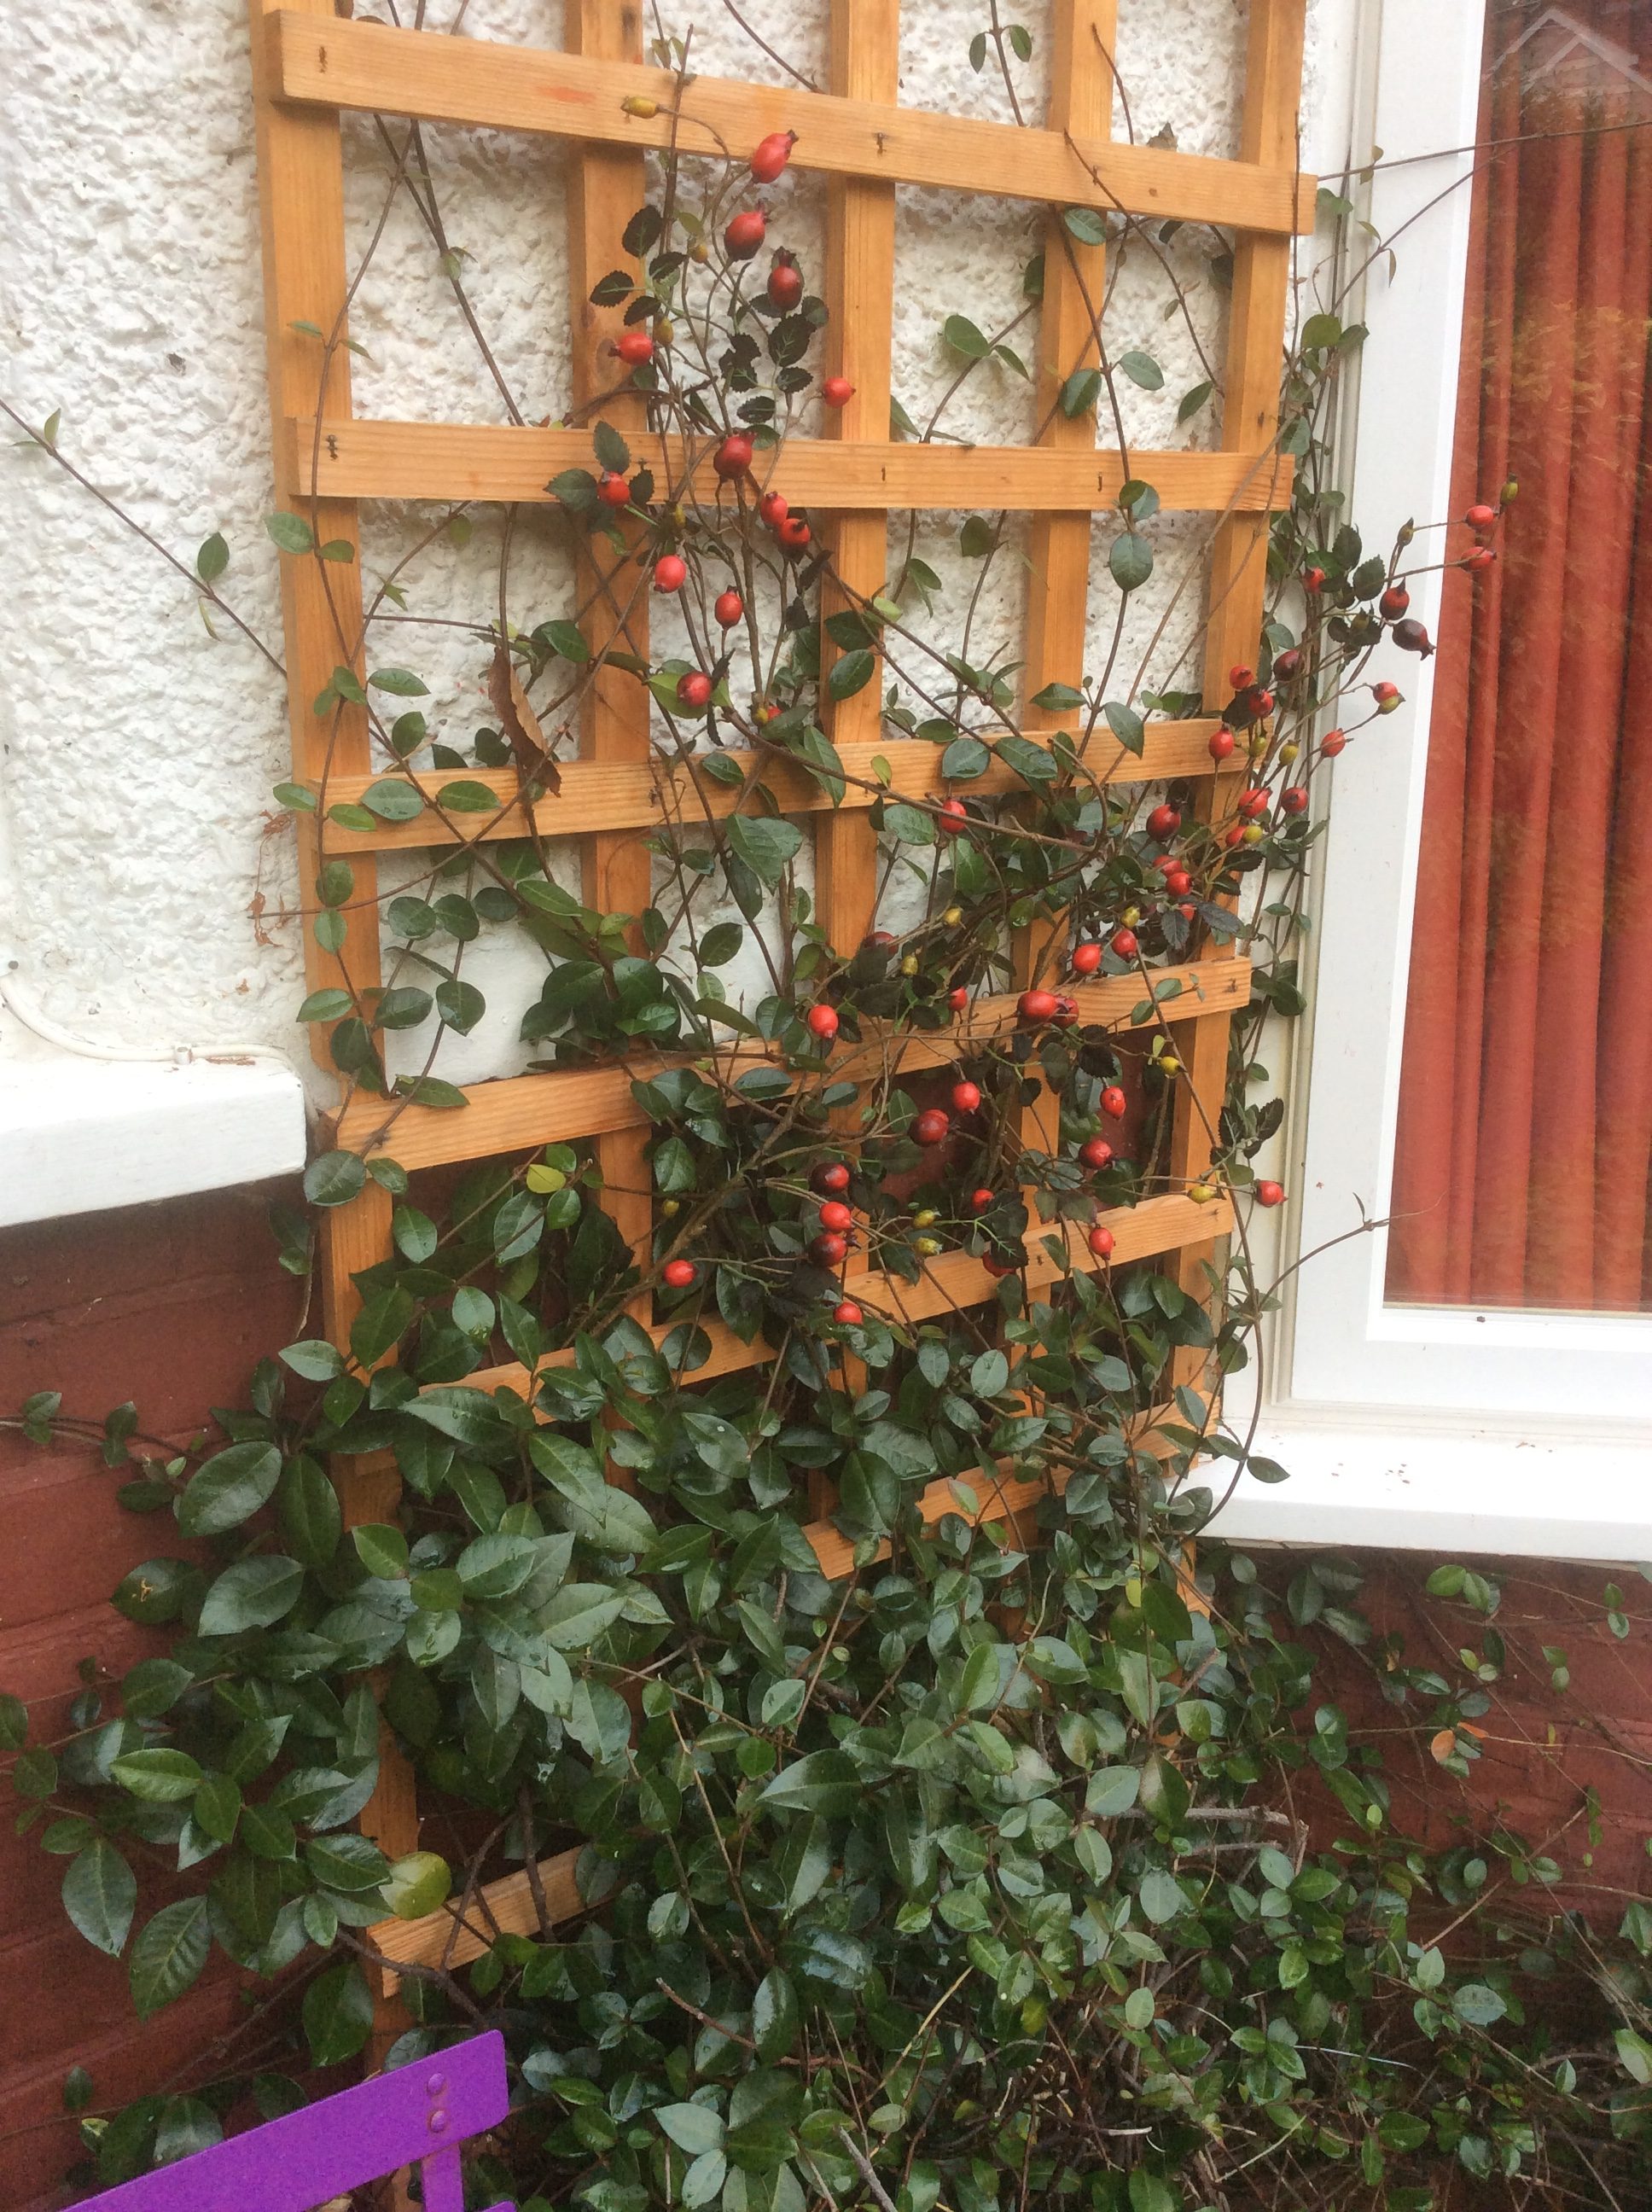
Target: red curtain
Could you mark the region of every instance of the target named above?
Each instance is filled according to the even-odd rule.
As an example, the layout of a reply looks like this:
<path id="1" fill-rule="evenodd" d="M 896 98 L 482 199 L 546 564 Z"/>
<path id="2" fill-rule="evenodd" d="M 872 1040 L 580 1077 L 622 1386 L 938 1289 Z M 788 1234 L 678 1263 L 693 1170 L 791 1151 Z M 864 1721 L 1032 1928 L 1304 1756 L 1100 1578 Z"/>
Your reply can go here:
<path id="1" fill-rule="evenodd" d="M 1581 0 L 1567 8 L 1491 0 L 1480 137 L 1524 142 L 1483 157 L 1474 190 L 1453 492 L 1455 514 L 1516 478 L 1498 564 L 1476 580 L 1449 570 L 1440 627 L 1405 1042 L 1388 1281 L 1391 1300 L 1572 1310 L 1652 1307 L 1652 404 L 1648 390 L 1652 270 L 1652 11 L 1646 0 Z"/>

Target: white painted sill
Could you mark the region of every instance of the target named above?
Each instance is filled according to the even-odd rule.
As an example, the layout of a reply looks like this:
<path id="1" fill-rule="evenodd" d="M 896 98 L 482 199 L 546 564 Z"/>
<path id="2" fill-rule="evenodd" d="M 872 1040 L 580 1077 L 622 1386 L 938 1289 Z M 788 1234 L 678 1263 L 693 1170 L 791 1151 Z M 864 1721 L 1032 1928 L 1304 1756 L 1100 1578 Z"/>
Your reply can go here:
<path id="1" fill-rule="evenodd" d="M 64 1055 L 0 1063 L 0 1227 L 146 1203 L 299 1172 L 307 1159 L 304 1092 L 295 1073 L 271 1060 L 186 1060 L 179 1062 L 93 1062 Z"/>
<path id="2" fill-rule="evenodd" d="M 1279 1407 L 1264 1411 L 1254 1448 L 1290 1471 L 1287 1482 L 1264 1485 L 1247 1476 L 1211 1524 L 1212 1534 L 1236 1541 L 1335 1548 L 1374 1547 L 1425 1551 L 1440 1559 L 1471 1553 L 1630 1565 L 1652 1557 L 1652 1443 L 1644 1427 L 1550 1424 L 1480 1426 L 1467 1418 L 1437 1423 L 1373 1408 L 1342 1408 L 1321 1419 Z"/>

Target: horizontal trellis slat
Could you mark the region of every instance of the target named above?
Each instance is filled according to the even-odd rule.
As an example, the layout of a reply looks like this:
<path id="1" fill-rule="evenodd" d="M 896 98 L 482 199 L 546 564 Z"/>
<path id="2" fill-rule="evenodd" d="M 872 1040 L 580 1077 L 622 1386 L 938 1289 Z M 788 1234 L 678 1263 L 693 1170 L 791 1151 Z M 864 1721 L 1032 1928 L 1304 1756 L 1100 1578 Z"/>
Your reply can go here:
<path id="1" fill-rule="evenodd" d="M 1193 513 L 1266 513 L 1288 497 L 1293 464 L 1274 453 L 1105 448 L 1078 454 L 1055 447 L 974 447 L 943 442 L 835 441 L 798 437 L 757 459 L 758 476 L 796 506 L 822 509 L 960 512 L 985 508 L 1037 512 L 1109 509 L 1127 480 L 1150 482 L 1165 509 Z M 294 467 L 330 499 L 549 503 L 551 479 L 566 470 L 592 467 L 592 436 L 586 429 L 373 420 L 323 420 L 319 434 L 313 419 L 292 419 L 283 430 Z M 682 438 L 636 434 L 630 438 L 632 458 L 677 492 L 686 489 L 692 460 L 695 489 L 708 498 L 717 490 L 709 440 L 690 449 Z"/>
<path id="2" fill-rule="evenodd" d="M 694 828 L 743 811 L 770 811 L 756 793 L 759 785 L 784 815 L 870 808 L 878 798 L 938 799 L 953 793 L 999 796 L 1026 787 L 1020 775 L 997 759 L 981 775 L 959 786 L 939 773 L 944 746 L 896 738 L 839 747 L 847 784 L 837 802 L 807 769 L 777 748 L 764 755 L 728 749 L 716 757 L 741 775 L 741 784 L 715 780 L 700 765 L 658 757 L 650 764 L 578 760 L 559 762 L 560 789 L 533 800 L 531 822 L 537 835 L 551 839 L 608 830 Z M 340 854 L 522 837 L 529 827 L 516 769 L 416 770 L 411 778 L 427 798 L 427 812 L 404 822 L 381 822 L 365 829 L 328 819 L 319 831 L 326 851 Z M 1213 718 L 1148 723 L 1139 756 L 1121 746 L 1104 726 L 1096 732 L 1086 757 L 1087 773 L 1102 783 L 1129 784 L 1209 774 L 1209 738 L 1218 726 Z M 498 811 L 435 811 L 444 787 L 459 781 L 495 792 Z M 384 775 L 356 774 L 307 787 L 329 806 L 358 803 Z M 891 780 L 884 787 L 876 763 L 887 763 Z M 1242 757 L 1223 764 L 1231 773 L 1244 771 Z"/>
<path id="3" fill-rule="evenodd" d="M 270 18 L 271 73 L 282 99 L 347 110 L 527 132 L 639 149 L 668 148 L 716 156 L 788 128 L 799 135 L 791 160 L 798 169 L 971 191 L 1283 234 L 1310 233 L 1315 221 L 1316 179 L 1294 171 L 1061 134 L 806 91 L 699 76 L 689 79 L 681 118 L 672 118 L 678 81 L 658 68 L 358 21 L 325 23 L 283 9 Z M 625 100 L 655 103 L 653 115 L 626 113 Z"/>
<path id="4" fill-rule="evenodd" d="M 1177 1250 L 1196 1235 L 1202 1239 L 1226 1236 L 1234 1223 L 1230 1202 L 1224 1199 L 1201 1203 L 1175 1192 L 1144 1200 L 1135 1206 L 1105 1210 L 1094 1218 L 1114 1232 L 1114 1250 L 1105 1264 L 1092 1254 L 1086 1241 L 1090 1223 L 1036 1225 L 1029 1232 L 1025 1279 L 1029 1290 L 1038 1291 L 1072 1273 L 1091 1273 Z M 876 1267 L 850 1270 L 844 1278 L 843 1295 L 908 1326 L 985 1302 L 995 1295 L 997 1279 L 966 1252 L 952 1252 L 930 1261 L 915 1285 Z M 699 1322 L 711 1346 L 709 1356 L 688 1378 L 698 1383 L 774 1359 L 778 1349 L 759 1337 L 748 1345 L 720 1321 L 708 1317 Z M 525 1366 L 513 1363 L 473 1373 L 464 1380 L 468 1389 L 530 1392 L 533 1376 Z M 538 1370 L 574 1364 L 575 1355 L 571 1347 L 546 1353 Z M 664 1343 L 677 1319 L 649 1329 L 657 1346 Z"/>
<path id="5" fill-rule="evenodd" d="M 410 1170 L 579 1139 L 647 1123 L 647 1116 L 632 1095 L 633 1082 L 648 1080 L 670 1066 L 700 1064 L 727 1079 L 774 1057 L 771 1048 L 754 1041 L 732 1046 L 714 1057 L 642 1054 L 629 1063 L 556 1070 L 492 1080 L 468 1088 L 465 1109 L 438 1109 L 358 1094 L 333 1123 L 335 1142 L 365 1155 L 386 1152 Z M 1248 1001 L 1250 965 L 1239 957 L 1151 970 L 1154 993 L 1168 1020 L 1177 1023 L 1231 1016 Z M 862 1080 L 888 1069 L 951 1065 L 958 1047 L 951 1030 L 889 1031 L 870 1026 L 860 1046 L 842 1042 L 830 1062 L 835 1077 Z M 1123 1028 L 1149 1000 L 1141 975 L 1129 973 L 1073 987 L 1080 1023 Z M 976 1001 L 970 1025 L 971 1050 L 1015 1026 L 1017 1001 L 1014 994 L 996 994 Z"/>

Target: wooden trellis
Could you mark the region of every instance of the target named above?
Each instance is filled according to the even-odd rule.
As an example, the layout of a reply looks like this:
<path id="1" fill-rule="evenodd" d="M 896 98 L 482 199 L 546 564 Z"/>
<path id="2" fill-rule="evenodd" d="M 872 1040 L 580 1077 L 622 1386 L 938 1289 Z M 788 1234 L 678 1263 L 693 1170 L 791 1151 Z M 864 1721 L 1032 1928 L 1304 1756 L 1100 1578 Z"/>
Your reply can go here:
<path id="1" fill-rule="evenodd" d="M 1273 446 L 1292 237 L 1312 228 L 1315 186 L 1295 167 L 1305 0 L 1251 0 L 1242 159 L 1222 161 L 1111 141 L 1116 0 L 1052 0 L 1051 100 L 1045 129 L 1023 129 L 898 106 L 898 0 L 831 0 L 829 93 L 695 77 L 677 142 L 684 155 L 749 148 L 775 129 L 798 132 L 793 167 L 828 175 L 829 367 L 856 386 L 825 440 L 788 441 L 772 481 L 795 503 L 829 512 L 826 536 L 848 590 L 871 597 L 884 586 L 891 511 L 1017 509 L 1033 516 L 1026 645 L 1029 690 L 1082 678 L 1092 527 L 1130 476 L 1151 482 L 1164 507 L 1215 515 L 1206 697 L 1225 700 L 1229 665 L 1254 655 L 1263 612 L 1267 521 L 1290 481 Z M 338 18 L 332 0 L 251 0 L 277 503 L 313 519 L 317 538 L 355 544 L 361 500 L 547 502 L 549 479 L 591 459 L 586 431 L 354 420 L 347 356 L 305 333 L 340 328 L 347 296 L 340 112 L 518 131 L 578 141 L 570 207 L 570 306 L 576 401 L 608 385 L 600 355 L 621 319 L 589 303 L 596 278 L 629 262 L 621 234 L 645 196 L 644 154 L 670 143 L 676 79 L 643 64 L 643 11 L 635 0 L 566 0 L 567 51 L 538 51 Z M 896 185 L 943 186 L 1035 201 L 1050 209 L 1037 375 L 1042 440 L 1029 450 L 896 443 L 888 437 Z M 560 793 L 520 803 L 514 772 L 477 772 L 498 793 L 497 812 L 355 828 L 301 816 L 306 904 L 320 861 L 347 856 L 357 879 L 343 951 L 328 956 L 305 930 L 310 988 L 380 980 L 373 855 L 535 830 L 582 841 L 586 903 L 639 916 L 650 901 L 648 836 L 694 808 L 726 817 L 738 794 L 650 751 L 648 692 L 630 676 L 607 670 L 589 688 L 578 759 L 562 765 Z M 1093 416 L 1068 417 L 1054 402 L 1070 374 L 1096 362 L 1104 249 L 1077 243 L 1060 216 L 1066 207 L 1222 224 L 1237 234 L 1220 452 L 1096 451 Z M 386 1149 L 409 1170 L 592 1139 L 611 1215 L 647 1271 L 652 1239 L 647 1124 L 633 1095 L 635 1062 L 480 1084 L 463 1112 L 400 1108 Z M 837 809 L 804 770 L 767 759 L 760 777 L 782 812 L 816 817 L 817 908 L 835 945 L 853 949 L 874 921 L 877 841 L 869 817 L 873 756 L 899 752 L 898 787 L 941 796 L 940 749 L 884 735 L 876 684 L 822 709 L 851 781 Z M 345 705 L 334 727 L 313 709 L 338 664 L 357 652 L 363 611 L 356 563 L 282 562 L 294 775 L 337 801 L 356 799 L 375 778 L 365 709 Z M 1175 1032 L 1184 1066 L 1172 1141 L 1172 1183 L 1197 1178 L 1223 1102 L 1230 1021 L 1248 996 L 1245 962 L 1217 944 L 1178 969 Z M 1117 1263 L 1171 1254 L 1190 1290 L 1232 1218 L 1225 1201 L 1200 1206 L 1175 1190 L 1108 1215 Z M 321 1259 L 329 1335 L 347 1346 L 359 1272 L 391 1256 L 391 1198 L 374 1182 L 324 1218 Z M 1213 718 L 1149 724 L 1143 754 L 1116 762 L 1111 781 L 1195 780 L 1204 817 L 1223 819 L 1235 781 L 1212 769 Z M 917 1319 L 989 1299 L 997 1287 L 980 1261 L 953 1252 L 890 1298 L 878 1273 L 849 1277 L 846 1294 Z M 361 1824 L 393 1856 L 417 1846 L 412 1774 L 386 1731 L 380 1786 Z M 396 1469 L 378 1455 L 335 1467 L 348 1524 L 392 1517 Z M 437 1917 L 377 1931 L 400 1960 L 473 1957 L 486 1941 Z M 640 460 L 680 476 L 681 449 L 647 431 L 642 395 L 604 401 Z M 1125 1026 L 1141 994 L 1129 975 L 1078 988 L 1085 1022 Z M 773 1351 L 707 1320 L 712 1351 L 696 1381 L 770 1359 Z M 363 1097 L 337 1118 L 335 1142 L 369 1152 L 386 1109 Z M 533 1926 L 525 1876 L 488 1888 L 493 1926 Z M 944 1035 L 882 1041 L 910 1067 L 954 1057 Z M 823 1520 L 807 1531 L 829 1574 L 848 1567 L 848 1544 Z M 602 594 L 582 592 L 593 657 L 615 634 Z M 569 1861 L 543 1869 L 554 1909 L 575 1910 Z M 1031 1502 L 1034 1486 L 1007 1482 L 981 1512 L 998 1518 Z M 1012 1023 L 1012 997 L 978 1005 L 972 1033 Z M 477 1388 L 530 1385 L 520 1366 L 467 1377 Z M 1062 1272 L 1041 1248 L 1028 1267 L 1034 1286 Z M 921 1503 L 928 1518 L 957 1508 L 941 1483 Z M 970 791 L 1020 788 L 997 763 Z M 635 603 L 627 610 L 628 650 L 646 651 Z M 1073 1231 L 1066 1265 L 1098 1265 Z M 633 1310 L 659 1341 L 647 1296 Z"/>

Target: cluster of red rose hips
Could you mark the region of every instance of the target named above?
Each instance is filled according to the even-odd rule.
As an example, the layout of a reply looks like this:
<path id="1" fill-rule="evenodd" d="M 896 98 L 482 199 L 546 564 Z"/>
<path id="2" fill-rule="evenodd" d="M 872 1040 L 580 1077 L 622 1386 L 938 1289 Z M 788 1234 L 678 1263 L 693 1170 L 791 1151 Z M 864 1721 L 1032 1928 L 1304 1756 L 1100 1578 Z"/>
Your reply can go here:
<path id="1" fill-rule="evenodd" d="M 1158 852 L 1150 864 L 1163 883 L 1163 911 L 1194 921 L 1200 897 L 1224 895 L 1234 884 L 1218 845 L 1239 854 L 1268 839 L 1272 817 L 1288 823 L 1308 811 L 1306 781 L 1289 781 L 1275 793 L 1267 772 L 1275 763 L 1288 769 L 1302 750 L 1276 728 L 1282 696 L 1307 707 L 1308 653 L 1293 647 L 1273 654 L 1264 681 L 1248 666 L 1230 670 L 1231 698 L 1208 748 L 1218 766 L 1242 744 L 1254 767 L 1228 823 L 1212 830 L 1196 821 L 1185 840 L 1182 808 L 1168 798 L 1150 808 L 1141 826 Z M 814 542 L 808 517 L 793 511 L 783 493 L 753 483 L 758 436 L 738 425 L 717 436 L 708 458 L 717 483 L 737 492 L 741 507 L 768 532 L 782 558 L 802 559 Z M 841 1272 L 857 1238 L 847 1164 L 827 1161 L 810 1178 L 818 1207 L 807 1255 L 823 1268 Z M 1115 921 L 1081 935 L 1068 957 L 1074 978 L 1093 978 L 1110 959 L 1128 969 L 1144 962 L 1141 931 L 1154 919 L 1158 902 L 1142 901 L 1147 913 L 1127 904 Z M 955 1120 L 980 1109 L 981 1087 L 961 1073 L 951 1090 L 951 1110 L 931 1105 L 914 1114 L 908 1132 L 917 1146 L 933 1152 L 955 1136 Z M 1036 983 L 1017 1000 L 1017 1022 L 1024 1030 L 1070 1030 L 1082 1018 L 1078 999 Z M 722 228 L 722 246 L 732 264 L 751 264 L 769 244 L 768 214 L 760 204 L 738 208 Z M 805 305 L 805 275 L 795 254 L 783 246 L 772 249 L 762 288 L 768 308 L 783 316 Z M 956 1015 L 968 1010 L 970 988 L 926 969 L 922 946 L 908 946 L 899 959 L 899 974 Z M 1406 650 L 1432 650 L 1420 625 L 1407 625 L 1409 594 L 1393 574 L 1378 605 L 1381 623 Z M 833 994 L 799 1009 L 813 1045 L 829 1055 L 845 1018 Z M 777 131 L 756 149 L 749 166 L 754 184 L 773 184 L 788 166 L 794 134 Z M 689 560 L 670 540 L 653 558 L 653 589 L 669 596 L 689 581 Z M 653 334 L 628 331 L 614 347 L 620 360 L 641 372 L 656 361 L 662 339 L 658 323 Z M 975 819 L 964 799 L 951 796 L 926 805 L 943 841 L 969 831 Z M 676 678 L 677 702 L 693 712 L 710 705 L 718 678 L 697 667 Z M 1095 1133 L 1077 1145 L 1076 1159 L 1088 1173 L 1099 1174 L 1114 1165 L 1114 1146 Z M 725 634 L 746 619 L 746 599 L 732 586 L 718 595 L 712 613 Z M 669 1289 L 684 1291 L 701 1281 L 703 1266 L 675 1257 L 661 1271 Z M 1117 1122 L 1128 1111 L 1125 1090 L 1111 1082 L 1098 1095 L 1099 1113 Z M 1090 1252 L 1105 1261 L 1116 1249 L 1113 1231 L 1098 1220 L 1086 1232 Z M 818 387 L 827 405 L 843 406 L 853 395 L 847 379 L 835 376 Z M 962 1215 L 978 1218 L 991 1211 L 995 1194 L 983 1185 L 961 1202 Z M 895 955 L 902 942 L 886 931 L 872 931 L 861 950 Z M 616 507 L 630 497 L 624 478 L 604 478 L 598 493 Z M 1389 713 L 1400 703 L 1397 686 L 1374 684 L 1375 710 Z M 855 1301 L 840 1297 L 833 1319 L 852 1328 L 864 1318 Z M 1259 1204 L 1278 1206 L 1285 1194 L 1276 1182 L 1253 1186 Z M 933 1206 L 917 1205 L 912 1226 L 926 1233 L 938 1219 Z M 1302 578 L 1310 599 L 1325 589 L 1325 572 L 1309 568 Z M 1497 521 L 1497 510 L 1474 508 L 1467 520 L 1481 533 Z M 1321 740 L 1321 755 L 1333 758 L 1347 742 L 1339 729 Z M 943 1249 L 935 1237 L 920 1233 L 913 1248 L 925 1259 Z M 982 1255 L 990 1273 L 1011 1273 L 999 1249 Z M 1167 1076 L 1180 1072 L 1173 1050 L 1154 1060 Z M 1494 556 L 1482 544 L 1465 564 L 1481 567 Z M 758 701 L 754 712 L 760 723 L 778 710 Z M 707 260 L 703 240 L 695 240 L 690 258 Z M 666 517 L 668 527 L 683 528 L 681 514 Z"/>
<path id="2" fill-rule="evenodd" d="M 812 544 L 813 533 L 806 515 L 793 510 L 784 495 L 771 489 L 758 495 L 757 511 L 783 557 L 800 560 Z M 629 371 L 650 372 L 670 350 L 674 335 L 669 319 L 660 314 L 650 328 L 628 328 L 612 342 L 612 353 Z M 711 469 L 720 483 L 743 487 L 752 474 L 756 456 L 756 438 L 745 428 L 727 429 L 710 453 Z M 738 209 L 723 231 L 723 246 L 730 264 L 749 264 L 762 248 L 768 235 L 768 214 L 760 205 Z M 764 288 L 766 301 L 779 314 L 789 313 L 804 301 L 804 275 L 795 254 L 783 246 L 774 251 Z M 689 578 L 689 564 L 669 536 L 683 526 L 682 514 L 675 511 L 666 518 L 667 544 L 653 560 L 652 582 L 655 592 L 668 596 L 679 592 Z M 770 133 L 756 147 L 749 163 L 751 179 L 761 185 L 775 182 L 787 166 L 797 135 L 790 131 Z M 675 684 L 675 702 L 689 712 L 701 713 L 714 699 L 717 680 L 706 670 L 695 668 L 681 674 Z M 635 489 L 621 471 L 604 470 L 597 483 L 598 501 L 616 511 L 635 504 Z M 740 592 L 730 588 L 718 596 L 714 617 L 726 634 L 745 617 Z M 854 386 L 840 374 L 823 379 L 817 388 L 826 406 L 841 410 L 853 396 Z M 637 113 L 658 112 L 653 102 L 633 98 L 623 105 Z M 689 258 L 702 263 L 710 258 L 703 239 L 694 240 Z M 761 722 L 772 719 L 774 710 L 759 704 L 755 718 Z"/>

